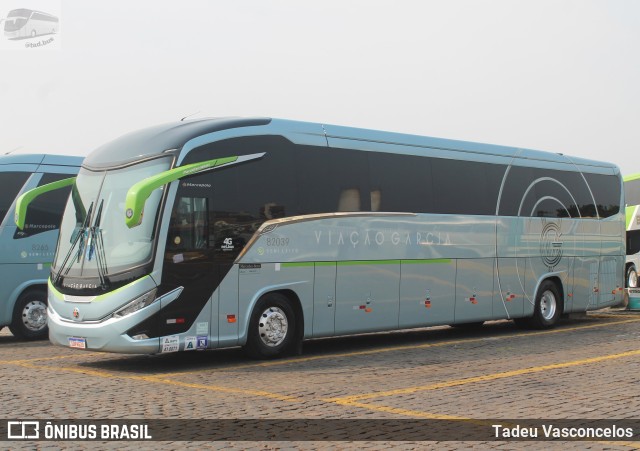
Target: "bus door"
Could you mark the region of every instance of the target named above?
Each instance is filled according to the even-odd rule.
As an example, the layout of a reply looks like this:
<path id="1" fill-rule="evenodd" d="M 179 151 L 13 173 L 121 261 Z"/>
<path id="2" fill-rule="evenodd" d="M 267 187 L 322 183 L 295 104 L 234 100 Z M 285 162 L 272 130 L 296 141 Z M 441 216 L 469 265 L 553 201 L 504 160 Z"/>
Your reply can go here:
<path id="1" fill-rule="evenodd" d="M 208 323 L 211 316 L 211 299 L 220 279 L 218 268 L 214 263 L 214 255 L 213 244 L 210 238 L 211 225 L 209 221 L 209 210 L 210 200 L 205 193 L 194 193 L 181 187 L 178 191 L 171 215 L 165 251 L 161 290 L 164 294 L 178 287 L 184 287 L 180 297 L 161 310 L 158 323 L 160 336 L 168 336 L 192 330 L 197 337 L 207 336 L 206 347 L 210 346 L 209 339 L 217 341 L 217 330 Z M 204 347 L 199 340 L 198 347 Z"/>

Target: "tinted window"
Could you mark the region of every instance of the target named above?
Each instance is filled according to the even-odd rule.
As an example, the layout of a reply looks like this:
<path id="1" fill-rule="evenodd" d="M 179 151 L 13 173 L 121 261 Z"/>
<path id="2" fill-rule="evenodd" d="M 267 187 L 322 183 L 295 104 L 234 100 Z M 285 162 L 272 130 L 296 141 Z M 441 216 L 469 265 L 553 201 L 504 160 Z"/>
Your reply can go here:
<path id="1" fill-rule="evenodd" d="M 577 172 L 553 170 L 537 168 L 512 166 L 507 176 L 501 195 L 499 214 L 505 216 L 561 217 L 575 217 L 592 218 L 597 216 L 595 204 L 588 187 L 582 175 Z"/>
<path id="2" fill-rule="evenodd" d="M 200 175 L 183 179 L 177 196 L 208 197 L 210 233 L 209 241 L 213 247 L 217 261 L 233 261 L 246 244 L 253 234 L 264 221 L 299 214 L 299 204 L 297 184 L 298 175 L 295 169 L 294 145 L 284 138 L 268 136 L 269 137 L 249 137 L 225 140 L 209 144 L 191 152 L 183 164 L 224 157 L 246 155 L 266 152 L 263 158 L 229 166 Z"/>
<path id="3" fill-rule="evenodd" d="M 433 212 L 434 196 L 432 185 L 432 178 L 431 159 L 417 156 L 369 152 L 370 176 L 371 210 L 386 212 Z"/>
<path id="4" fill-rule="evenodd" d="M 339 212 L 369 211 L 371 207 L 371 195 L 369 187 L 369 165 L 366 152 L 342 149 L 296 146 L 295 167 L 297 188 L 299 192 L 299 213 L 304 214 Z"/>
<path id="5" fill-rule="evenodd" d="M 626 255 L 632 255 L 640 252 L 640 230 L 633 230 L 631 231 L 627 231 L 626 235 L 627 239 L 627 246 Z"/>
<path id="6" fill-rule="evenodd" d="M 39 196 L 28 206 L 24 230 L 16 230 L 14 237 L 15 239 L 23 238 L 51 230 L 55 230 L 59 229 L 64 209 L 71 190 L 71 185 L 63 188 L 50 191 Z M 72 177 L 70 174 L 44 174 L 38 184 L 40 186 L 60 180 Z"/>
<path id="7" fill-rule="evenodd" d="M 0 176 L 2 179 L 2 189 L 0 193 L 0 223 L 1 223 L 22 187 L 31 174 L 24 172 L 1 172 Z"/>
<path id="8" fill-rule="evenodd" d="M 445 159 L 432 159 L 432 179 L 434 195 L 434 212 L 444 214 L 494 215 L 500 186 L 505 169 L 502 165 Z"/>
<path id="9" fill-rule="evenodd" d="M 0 223 L 2 222 L 13 202 L 20 191 L 31 174 L 27 172 L 2 172 L 0 175 L 2 178 L 2 194 L 0 197 Z"/>
<path id="10" fill-rule="evenodd" d="M 620 210 L 620 201 L 621 193 L 619 176 L 596 174 L 584 174 L 595 198 L 598 214 L 602 218 L 606 218 L 617 214 Z"/>

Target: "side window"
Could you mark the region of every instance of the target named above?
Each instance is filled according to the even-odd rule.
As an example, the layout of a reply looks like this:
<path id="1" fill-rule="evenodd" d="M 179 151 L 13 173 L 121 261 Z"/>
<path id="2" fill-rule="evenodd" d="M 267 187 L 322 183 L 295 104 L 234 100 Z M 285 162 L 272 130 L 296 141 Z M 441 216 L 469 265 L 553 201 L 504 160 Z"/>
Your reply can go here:
<path id="1" fill-rule="evenodd" d="M 596 202 L 596 207 L 600 218 L 606 218 L 617 214 L 620 210 L 620 198 L 621 194 L 620 185 L 620 181 L 619 176 L 598 174 L 584 174 L 591 189 Z"/>
<path id="2" fill-rule="evenodd" d="M 404 212 L 427 213 L 433 211 L 433 203 L 431 159 L 426 157 L 373 152 L 369 152 L 371 211 L 392 212 Z"/>
<path id="3" fill-rule="evenodd" d="M 501 165 L 439 158 L 432 160 L 432 180 L 435 203 L 435 212 L 445 214 L 491 215 L 495 214 L 498 195 L 504 172 L 506 168 Z"/>
<path id="4" fill-rule="evenodd" d="M 640 178 L 638 179 L 632 180 L 624 182 L 625 201 L 626 205 L 640 205 Z"/>
<path id="5" fill-rule="evenodd" d="M 173 210 L 171 215 L 167 245 L 167 250 L 178 252 L 193 251 L 209 248 L 208 199 L 200 197 L 179 197 Z"/>
<path id="6" fill-rule="evenodd" d="M 573 217 L 592 218 L 596 216 L 596 208 L 588 187 L 580 173 L 571 171 L 563 171 L 539 168 L 513 166 L 510 170 L 501 197 L 501 201 L 499 214 L 505 216 L 561 217 Z"/>
<path id="7" fill-rule="evenodd" d="M 640 252 L 640 230 L 634 230 L 628 231 L 626 233 L 627 240 L 626 255 L 632 255 Z"/>
<path id="8" fill-rule="evenodd" d="M 300 214 L 339 212 L 369 211 L 371 207 L 371 194 L 369 186 L 369 166 L 367 152 L 343 149 L 327 148 L 299 147 L 295 162 L 296 166 L 295 173 L 300 200 Z"/>
<path id="9" fill-rule="evenodd" d="M 23 230 L 15 230 L 14 239 L 24 238 L 52 230 L 59 229 L 65 206 L 71 190 L 71 185 L 63 188 L 50 191 L 39 196 L 30 204 L 26 214 L 25 226 Z M 67 178 L 73 177 L 73 175 L 67 174 L 43 174 L 38 186 L 44 185 Z"/>
<path id="10" fill-rule="evenodd" d="M 2 189 L 0 195 L 0 224 L 2 222 L 12 204 L 20 191 L 31 174 L 26 172 L 1 172 L 0 176 L 2 179 Z"/>

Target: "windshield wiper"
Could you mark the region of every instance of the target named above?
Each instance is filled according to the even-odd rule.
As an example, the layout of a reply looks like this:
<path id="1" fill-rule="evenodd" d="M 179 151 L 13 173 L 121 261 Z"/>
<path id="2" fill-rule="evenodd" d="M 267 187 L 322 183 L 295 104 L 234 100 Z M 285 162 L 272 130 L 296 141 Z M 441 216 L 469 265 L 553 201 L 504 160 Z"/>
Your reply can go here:
<path id="1" fill-rule="evenodd" d="M 107 286 L 106 277 L 108 270 L 106 263 L 106 256 L 104 252 L 104 245 L 102 235 L 102 230 L 100 229 L 101 217 L 104 203 L 104 199 L 102 199 L 96 215 L 93 227 L 90 228 L 89 235 L 88 255 L 87 258 L 89 262 L 95 252 L 99 278 L 102 290 L 106 290 Z"/>
<path id="2" fill-rule="evenodd" d="M 54 285 L 59 283 L 62 273 L 65 269 L 74 250 L 79 241 L 82 243 L 79 247 L 77 257 L 79 262 L 82 252 L 84 248 L 84 240 L 80 240 L 82 236 L 83 238 L 88 227 L 90 217 L 92 212 L 93 202 L 92 202 L 84 219 L 83 225 L 72 238 L 73 239 L 72 244 L 67 253 L 54 280 Z M 65 276 L 71 268 L 71 264 L 65 273 Z"/>

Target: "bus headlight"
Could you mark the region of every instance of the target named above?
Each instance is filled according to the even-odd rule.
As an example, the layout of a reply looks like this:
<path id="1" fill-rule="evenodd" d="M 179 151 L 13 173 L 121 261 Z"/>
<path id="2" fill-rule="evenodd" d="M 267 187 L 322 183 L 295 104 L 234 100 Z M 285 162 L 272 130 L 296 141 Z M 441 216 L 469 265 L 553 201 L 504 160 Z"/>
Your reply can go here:
<path id="1" fill-rule="evenodd" d="M 157 300 L 155 296 L 157 289 L 155 288 L 150 291 L 135 299 L 113 314 L 113 318 L 121 318 L 131 314 L 151 304 Z"/>

